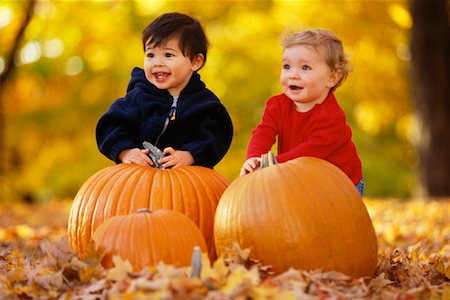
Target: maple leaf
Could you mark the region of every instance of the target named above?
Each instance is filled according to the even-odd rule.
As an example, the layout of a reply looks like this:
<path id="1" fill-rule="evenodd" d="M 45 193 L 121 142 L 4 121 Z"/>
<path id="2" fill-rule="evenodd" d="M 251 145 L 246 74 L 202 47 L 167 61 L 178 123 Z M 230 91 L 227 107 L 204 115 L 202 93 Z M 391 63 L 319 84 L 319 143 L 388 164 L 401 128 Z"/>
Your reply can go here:
<path id="1" fill-rule="evenodd" d="M 114 265 L 113 268 L 112 268 L 107 271 L 107 275 L 106 278 L 110 280 L 117 281 L 121 280 L 125 278 L 126 278 L 127 274 L 131 273 L 133 270 L 132 266 L 130 262 L 126 260 L 123 260 L 120 256 L 116 255 L 114 255 L 112 259 Z"/>
<path id="2" fill-rule="evenodd" d="M 249 270 L 242 266 L 236 266 L 235 268 L 228 277 L 226 282 L 224 286 L 220 290 L 225 294 L 231 297 L 234 297 L 240 295 L 245 295 L 250 293 L 254 287 L 258 285 L 260 281 L 259 273 L 256 267 Z"/>
<path id="3" fill-rule="evenodd" d="M 450 279 L 450 244 L 446 245 L 444 245 L 435 256 L 432 260 L 432 263 L 436 265 L 437 269 L 449 279 Z"/>

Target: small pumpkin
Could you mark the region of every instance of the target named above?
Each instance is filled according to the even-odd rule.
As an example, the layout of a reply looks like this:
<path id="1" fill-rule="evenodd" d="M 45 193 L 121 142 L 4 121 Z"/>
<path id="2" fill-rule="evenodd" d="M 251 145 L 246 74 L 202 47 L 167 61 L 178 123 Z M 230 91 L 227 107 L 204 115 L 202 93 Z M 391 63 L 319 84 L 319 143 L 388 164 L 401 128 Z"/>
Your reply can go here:
<path id="1" fill-rule="evenodd" d="M 161 210 L 151 211 L 148 209 L 141 209 L 134 213 L 126 215 L 116 216 L 107 220 L 98 227 L 94 233 L 93 238 L 96 250 L 105 254 L 102 261 L 104 267 L 109 268 L 113 266 L 112 259 L 113 255 L 118 255 L 124 260 L 128 260 L 133 267 L 133 271 L 138 271 L 147 266 L 153 266 L 161 262 L 181 267 L 190 265 L 192 254 L 194 247 L 198 246 L 202 252 L 207 252 L 207 247 L 203 235 L 191 219 L 180 213 L 170 210 Z"/>
<path id="2" fill-rule="evenodd" d="M 350 179 L 339 169 L 327 161 L 312 157 L 301 157 L 287 162 L 268 166 L 233 181 L 223 194 L 216 211 L 214 227 L 214 235 L 217 255 L 220 255 L 236 241 L 244 248 L 251 248 L 251 257 L 261 260 L 263 264 L 272 265 L 274 273 L 280 273 L 290 268 L 334 270 L 356 277 L 372 275 L 377 263 L 377 240 L 373 226 L 362 199 Z"/>
<path id="3" fill-rule="evenodd" d="M 211 169 L 199 166 L 187 166 L 170 169 L 159 169 L 132 164 L 123 163 L 100 170 L 89 178 L 82 186 L 76 195 L 69 215 L 68 226 L 68 238 L 72 248 L 76 252 L 84 259 L 88 253 L 88 247 L 94 232 L 105 220 L 117 215 L 129 214 L 141 208 L 148 208 L 152 210 L 163 209 L 170 209 L 185 214 L 199 227 L 204 236 L 208 246 L 210 258 L 215 260 L 215 252 L 213 236 L 213 226 L 214 216 L 218 201 L 223 192 L 229 183 L 223 176 Z"/>

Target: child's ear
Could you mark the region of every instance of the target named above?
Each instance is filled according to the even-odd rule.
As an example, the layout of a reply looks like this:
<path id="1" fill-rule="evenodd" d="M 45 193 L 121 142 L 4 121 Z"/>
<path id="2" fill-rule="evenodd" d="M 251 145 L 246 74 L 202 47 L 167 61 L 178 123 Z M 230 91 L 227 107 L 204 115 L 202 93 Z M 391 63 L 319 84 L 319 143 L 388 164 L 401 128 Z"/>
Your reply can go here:
<path id="1" fill-rule="evenodd" d="M 341 78 L 342 76 L 342 72 L 338 70 L 334 70 L 336 71 L 332 71 L 332 73 L 330 75 L 327 87 L 331 89 L 332 88 L 336 85 Z"/>
<path id="2" fill-rule="evenodd" d="M 203 66 L 204 62 L 204 58 L 203 54 L 199 53 L 194 56 L 194 57 L 191 61 L 191 67 L 192 71 L 197 71 Z"/>

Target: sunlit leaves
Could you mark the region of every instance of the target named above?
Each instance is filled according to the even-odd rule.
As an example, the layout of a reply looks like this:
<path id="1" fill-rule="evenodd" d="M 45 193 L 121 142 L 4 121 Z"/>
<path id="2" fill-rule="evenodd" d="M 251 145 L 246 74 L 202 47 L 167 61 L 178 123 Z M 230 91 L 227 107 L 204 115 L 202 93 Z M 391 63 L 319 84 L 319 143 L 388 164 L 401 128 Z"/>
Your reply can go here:
<path id="1" fill-rule="evenodd" d="M 407 9 L 403 6 L 398 4 L 393 4 L 389 6 L 389 14 L 392 19 L 401 27 L 405 29 L 409 29 L 412 27 L 412 23 L 413 23 L 411 15 Z"/>
<path id="2" fill-rule="evenodd" d="M 65 225 L 71 201 L 52 202 L 42 206 L 29 206 L 17 203 L 7 206 L 0 206 L 0 298 L 22 297 L 27 298 L 87 297 L 101 299 L 247 299 L 388 299 L 447 299 L 450 295 L 450 255 L 449 200 L 432 201 L 416 200 L 405 201 L 365 199 L 379 239 L 379 266 L 373 277 L 351 278 L 341 273 L 317 270 L 305 271 L 292 269 L 277 276 L 271 276 L 266 267 L 251 258 L 251 249 L 241 249 L 236 243 L 226 257 L 221 257 L 211 265 L 207 255 L 202 255 L 202 272 L 200 278 L 190 278 L 190 267 L 180 268 L 162 264 L 133 272 L 129 264 L 118 257 L 114 257 L 115 267 L 106 271 L 101 267 L 99 256 L 82 262 L 70 249 L 65 236 Z"/>

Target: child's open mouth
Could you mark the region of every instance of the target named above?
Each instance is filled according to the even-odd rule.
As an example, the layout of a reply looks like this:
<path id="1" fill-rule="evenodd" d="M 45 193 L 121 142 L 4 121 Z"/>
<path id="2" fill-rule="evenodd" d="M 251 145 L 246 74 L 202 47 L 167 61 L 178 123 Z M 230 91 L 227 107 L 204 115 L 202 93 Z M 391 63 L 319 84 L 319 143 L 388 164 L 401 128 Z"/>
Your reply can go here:
<path id="1" fill-rule="evenodd" d="M 159 73 L 154 73 L 154 76 L 157 81 L 164 81 L 169 75 L 169 73 L 161 72 L 157 72 Z"/>
<path id="2" fill-rule="evenodd" d="M 299 90 L 304 89 L 302 87 L 293 85 L 291 85 L 290 84 L 289 89 L 294 90 Z"/>

